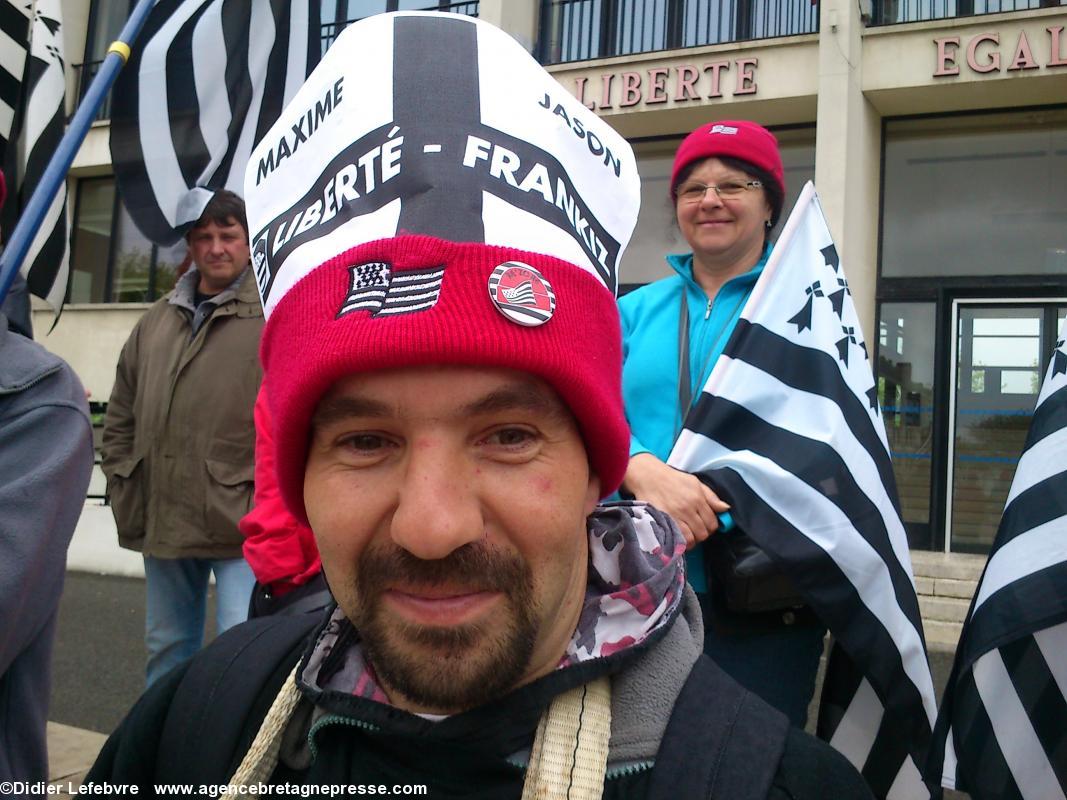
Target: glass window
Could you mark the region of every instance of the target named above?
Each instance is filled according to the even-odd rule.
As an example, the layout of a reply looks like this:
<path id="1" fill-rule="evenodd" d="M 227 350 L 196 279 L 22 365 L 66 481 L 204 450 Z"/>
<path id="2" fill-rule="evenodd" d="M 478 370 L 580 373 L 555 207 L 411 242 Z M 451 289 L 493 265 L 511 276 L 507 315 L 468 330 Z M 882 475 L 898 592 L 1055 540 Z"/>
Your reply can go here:
<path id="1" fill-rule="evenodd" d="M 667 45 L 667 8 L 665 0 L 623 0 L 616 11 L 617 19 L 613 53 L 625 53 L 646 52 L 665 49 Z"/>
<path id="2" fill-rule="evenodd" d="M 113 176 L 78 180 L 71 252 L 71 278 L 68 303 L 151 302 L 173 288 L 187 250 L 184 240 L 171 248 L 157 248 L 141 234 L 117 198 Z"/>
<path id="3" fill-rule="evenodd" d="M 153 250 L 152 243 L 142 235 L 123 208 L 116 223 L 116 235 L 113 243 L 114 257 L 111 301 L 116 302 L 149 302 L 155 298 L 152 283 Z"/>
<path id="4" fill-rule="evenodd" d="M 161 296 L 173 288 L 177 280 L 191 264 L 188 248 L 183 239 L 177 243 L 165 248 L 157 247 L 156 252 L 155 287 L 155 297 Z"/>
<path id="5" fill-rule="evenodd" d="M 86 178 L 78 182 L 73 226 L 72 245 L 70 260 L 71 272 L 69 298 L 70 303 L 100 303 L 106 300 L 107 267 L 109 258 L 113 212 L 115 205 L 115 190 L 113 178 Z"/>
<path id="6" fill-rule="evenodd" d="M 888 122 L 886 129 L 882 255 L 881 268 L 883 277 L 911 277 L 1064 274 L 1067 270 L 1067 159 L 1067 110 L 1057 110 Z"/>
<path id="7" fill-rule="evenodd" d="M 639 143 L 635 148 L 642 185 L 641 207 L 637 225 L 620 267 L 619 283 L 628 285 L 643 284 L 671 274 L 665 259 L 666 254 L 687 252 L 689 248 L 682 237 L 675 221 L 674 208 L 669 196 L 669 180 L 674 154 L 680 140 L 668 142 Z M 810 128 L 775 132 L 780 144 L 787 192 L 779 227 L 783 223 L 806 181 L 814 179 L 814 132 Z"/>
<path id="8" fill-rule="evenodd" d="M 129 17 L 131 4 L 130 0 L 93 0 L 90 16 L 90 22 L 91 28 L 87 36 L 85 61 L 101 61 L 105 58 L 109 45 L 118 38 L 123 26 Z"/>
<path id="9" fill-rule="evenodd" d="M 951 547 L 956 552 L 986 553 L 991 545 L 1027 433 L 1041 383 L 1041 342 L 1049 335 L 1044 330 L 1046 315 L 1044 306 L 982 304 L 959 306 L 957 337 L 956 389 L 953 412 Z"/>
<path id="10" fill-rule="evenodd" d="M 891 452 L 903 518 L 911 546 L 925 548 L 932 547 L 931 508 L 931 490 L 935 376 L 936 307 L 934 303 L 882 303 L 879 310 L 878 391 Z"/>

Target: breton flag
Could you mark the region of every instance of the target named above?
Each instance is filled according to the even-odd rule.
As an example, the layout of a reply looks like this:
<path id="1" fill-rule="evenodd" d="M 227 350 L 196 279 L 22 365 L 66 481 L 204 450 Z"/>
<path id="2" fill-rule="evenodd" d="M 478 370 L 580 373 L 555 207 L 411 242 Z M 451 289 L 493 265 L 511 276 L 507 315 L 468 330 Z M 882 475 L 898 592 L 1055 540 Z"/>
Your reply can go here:
<path id="1" fill-rule="evenodd" d="M 813 186 L 809 182 L 804 188 L 723 352 L 687 420 L 668 463 L 703 478 L 730 504 L 733 517 L 789 575 L 834 636 L 820 708 L 818 733 L 856 765 L 879 798 L 929 798 L 921 773 L 937 709 L 889 451 L 868 356 L 847 283 Z"/>
<path id="2" fill-rule="evenodd" d="M 433 307 L 438 300 L 444 275 L 444 268 L 417 270 L 405 270 L 394 275 L 388 264 L 381 262 L 371 262 L 350 267 L 352 288 L 344 301 L 337 318 L 356 310 L 368 310 L 373 317 L 408 313 Z"/>
<path id="3" fill-rule="evenodd" d="M 226 188 L 241 194 L 249 155 L 315 66 L 321 49 L 318 0 L 161 0 L 151 12 L 133 50 L 132 57 L 114 85 L 111 121 L 111 153 L 119 190 L 129 214 L 143 234 L 158 245 L 175 244 L 198 218 L 215 190 Z M 308 140 L 308 121 L 294 125 L 294 148 Z"/>
<path id="4" fill-rule="evenodd" d="M 3 240 L 8 238 L 29 201 L 64 134 L 66 85 L 60 0 L 0 0 L 0 155 L 9 193 L 2 217 Z M 69 250 L 66 220 L 66 187 L 65 182 L 53 199 L 29 248 L 20 270 L 31 293 L 46 300 L 55 310 L 61 307 L 67 289 Z"/>
<path id="5" fill-rule="evenodd" d="M 5 163 L 4 155 L 9 141 L 16 111 L 20 104 L 20 91 L 28 48 L 29 28 L 29 19 L 22 3 L 11 0 L 1 0 L 0 5 L 0 165 Z"/>
<path id="6" fill-rule="evenodd" d="M 1049 366 L 991 552 L 966 620 L 936 727 L 929 769 L 930 777 L 946 787 L 968 792 L 975 798 L 1023 798 L 1027 800 L 1063 800 L 1067 795 L 1067 530 L 1067 326 L 1065 320 Z"/>

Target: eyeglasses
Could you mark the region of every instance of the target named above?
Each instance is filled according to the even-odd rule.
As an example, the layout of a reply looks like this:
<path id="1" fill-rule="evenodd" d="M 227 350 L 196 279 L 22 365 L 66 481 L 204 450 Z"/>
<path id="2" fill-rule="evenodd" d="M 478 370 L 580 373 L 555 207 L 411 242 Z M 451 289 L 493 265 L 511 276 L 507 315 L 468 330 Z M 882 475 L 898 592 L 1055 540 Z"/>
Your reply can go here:
<path id="1" fill-rule="evenodd" d="M 714 190 L 720 198 L 738 198 L 750 189 L 762 188 L 763 184 L 758 180 L 750 180 L 748 181 L 725 181 L 717 185 L 708 185 L 694 181 L 684 183 L 676 190 L 675 195 L 678 200 L 685 203 L 700 203 L 709 189 Z"/>

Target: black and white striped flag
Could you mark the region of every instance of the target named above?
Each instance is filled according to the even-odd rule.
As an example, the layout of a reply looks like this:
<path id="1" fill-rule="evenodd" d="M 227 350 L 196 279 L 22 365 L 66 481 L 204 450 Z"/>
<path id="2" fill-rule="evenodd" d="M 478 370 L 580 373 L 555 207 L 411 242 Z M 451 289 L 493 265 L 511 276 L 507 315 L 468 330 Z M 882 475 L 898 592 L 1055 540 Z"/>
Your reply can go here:
<path id="1" fill-rule="evenodd" d="M 0 165 L 5 163 L 5 154 L 11 133 L 16 111 L 20 104 L 20 91 L 28 47 L 29 29 L 29 21 L 27 3 L 19 0 L 1 0 L 0 5 Z"/>
<path id="2" fill-rule="evenodd" d="M 1023 798 L 1027 800 L 1063 800 L 1067 793 L 1067 464 L 1067 322 L 1063 323 L 993 545 L 962 632 L 951 677 L 945 691 L 930 758 L 930 776 L 944 786 L 970 792 L 974 798 Z"/>
<path id="3" fill-rule="evenodd" d="M 224 187 L 241 194 L 249 155 L 318 62 L 320 49 L 319 0 L 161 0 L 152 11 L 133 48 L 132 58 L 114 85 L 111 124 L 111 152 L 120 195 L 136 225 L 146 237 L 160 245 L 174 244 L 199 217 L 214 191 Z M 302 120 L 293 126 L 293 148 L 307 142 L 313 120 Z"/>
<path id="4" fill-rule="evenodd" d="M 931 796 L 920 774 L 936 713 L 935 698 L 890 456 L 867 351 L 838 256 L 812 185 L 806 184 L 725 349 L 687 420 L 668 463 L 703 478 L 730 504 L 735 521 L 787 571 L 834 637 L 820 708 L 818 733 L 859 768 L 877 797 L 908 799 Z"/>
<path id="5" fill-rule="evenodd" d="M 350 267 L 352 287 L 345 299 L 338 314 L 338 318 L 354 311 L 361 310 L 370 312 L 372 317 L 409 313 L 434 307 L 438 300 L 444 275 L 444 268 L 420 270 L 407 270 L 394 275 L 388 264 L 381 262 L 370 262 Z"/>
<path id="6" fill-rule="evenodd" d="M 3 239 L 8 239 L 64 135 L 66 85 L 60 0 L 0 0 L 0 145 L 3 149 L 2 161 L 9 194 L 2 215 Z M 67 188 L 64 182 L 53 200 L 27 252 L 21 271 L 31 293 L 48 301 L 55 310 L 61 307 L 67 289 L 69 252 L 66 213 Z"/>

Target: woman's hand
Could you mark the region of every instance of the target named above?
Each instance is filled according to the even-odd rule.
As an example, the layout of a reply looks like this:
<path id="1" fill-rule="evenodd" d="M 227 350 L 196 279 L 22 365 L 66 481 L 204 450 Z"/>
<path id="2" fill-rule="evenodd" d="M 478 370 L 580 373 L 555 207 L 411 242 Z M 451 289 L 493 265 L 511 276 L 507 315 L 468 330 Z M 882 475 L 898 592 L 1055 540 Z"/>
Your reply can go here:
<path id="1" fill-rule="evenodd" d="M 631 457 L 622 486 L 638 500 L 645 501 L 671 516 L 678 525 L 686 540 L 687 551 L 708 537 L 719 528 L 718 514 L 729 510 L 730 506 L 693 475 L 674 469 L 650 453 L 642 453 Z"/>

